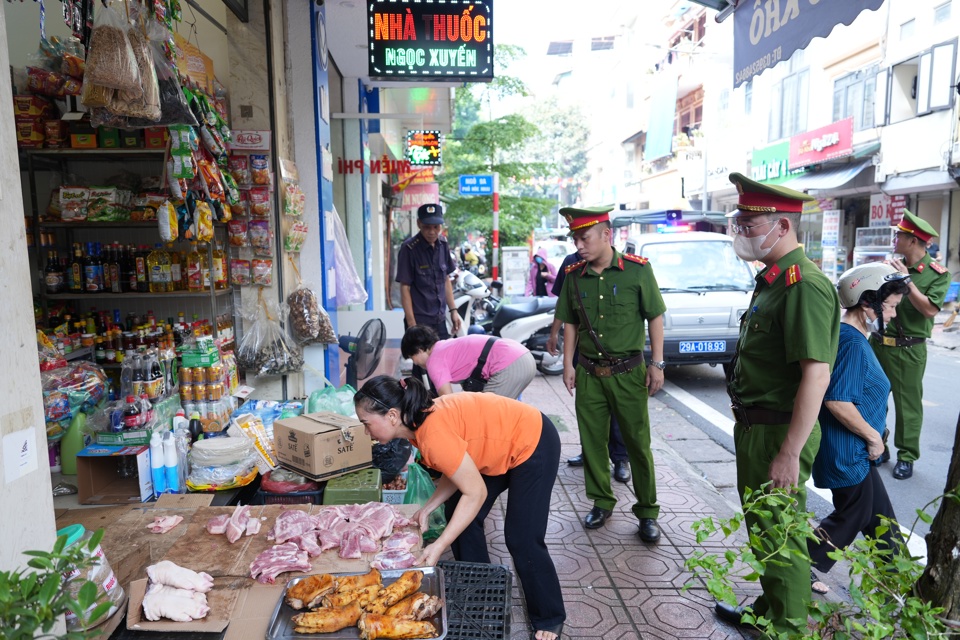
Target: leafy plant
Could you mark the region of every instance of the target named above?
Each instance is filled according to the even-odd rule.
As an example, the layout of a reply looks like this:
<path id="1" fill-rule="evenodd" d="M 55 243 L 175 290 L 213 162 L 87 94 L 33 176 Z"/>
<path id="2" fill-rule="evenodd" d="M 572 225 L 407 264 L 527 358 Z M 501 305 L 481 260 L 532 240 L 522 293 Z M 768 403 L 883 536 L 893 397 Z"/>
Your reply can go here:
<path id="1" fill-rule="evenodd" d="M 910 638 L 939 638 L 948 636 L 947 626 L 939 616 L 944 610 L 927 602 L 917 594 L 914 587 L 924 569 L 918 558 L 911 556 L 905 540 L 895 535 L 895 552 L 877 538 L 888 529 L 900 527 L 896 522 L 883 519 L 882 527 L 874 538 L 860 538 L 846 548 L 830 551 L 829 557 L 849 563 L 849 601 L 812 600 L 808 611 L 810 619 L 803 637 L 819 640 Z M 684 563 L 695 576 L 683 589 L 694 587 L 696 578 L 703 580 L 709 593 L 718 600 L 737 605 L 733 584 L 734 580 L 758 581 L 770 564 L 786 564 L 797 551 L 786 547 L 787 539 L 794 534 L 819 541 L 811 524 L 812 513 L 798 511 L 795 497 L 784 489 L 773 489 L 768 482 L 758 491 L 745 491 L 742 512 L 729 519 L 705 518 L 692 524 L 699 544 L 720 531 L 726 539 L 741 529 L 747 513 L 769 519 L 773 511 L 778 509 L 779 517 L 772 527 L 762 530 L 754 525 L 748 533 L 748 540 L 737 550 L 729 549 L 721 555 L 697 551 Z M 748 611 L 742 621 L 754 626 L 768 637 L 786 640 L 797 635 L 777 632 L 766 617 L 754 615 Z M 917 511 L 918 518 L 930 523 L 926 509 L 941 499 L 937 498 Z M 956 490 L 941 497 L 960 499 Z"/>
<path id="2" fill-rule="evenodd" d="M 25 555 L 32 556 L 27 565 L 31 570 L 0 571 L 0 627 L 4 639 L 23 640 L 35 638 L 60 638 L 66 640 L 80 640 L 98 635 L 98 631 L 69 631 L 62 635 L 51 633 L 57 621 L 68 612 L 75 612 L 83 626 L 102 617 L 109 611 L 112 603 L 108 601 L 94 606 L 98 593 L 98 585 L 86 579 L 73 598 L 70 581 L 67 577 L 94 565 L 99 560 L 92 555 L 103 536 L 103 529 L 99 529 L 85 545 L 77 544 L 67 547 L 67 535 L 62 535 L 57 538 L 52 551 L 25 551 Z"/>

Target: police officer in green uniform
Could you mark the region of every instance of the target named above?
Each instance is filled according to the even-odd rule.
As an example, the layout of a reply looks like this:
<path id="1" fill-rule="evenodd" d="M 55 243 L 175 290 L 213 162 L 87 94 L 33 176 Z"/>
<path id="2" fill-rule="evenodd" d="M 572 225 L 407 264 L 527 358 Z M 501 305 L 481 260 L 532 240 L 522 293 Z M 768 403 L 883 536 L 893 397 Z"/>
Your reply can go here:
<path id="1" fill-rule="evenodd" d="M 838 348 L 840 307 L 835 288 L 821 270 L 805 256 L 796 236 L 803 203 L 814 198 L 786 188 L 759 184 L 735 172 L 729 176 L 739 192 L 738 209 L 730 214 L 736 253 L 745 260 L 763 262 L 750 306 L 741 319 L 737 353 L 728 386 L 735 420 L 734 434 L 738 486 L 742 500 L 746 489 L 758 490 L 767 481 L 775 488 L 793 488 L 800 513 L 806 510 L 804 484 L 809 477 L 820 439 L 818 415 Z M 779 558 L 786 566 L 768 563 L 760 582 L 764 592 L 752 606 L 754 615 L 768 618 L 777 632 L 801 633 L 789 620 L 806 621 L 810 594 L 810 563 L 803 536 L 794 536 L 786 542 L 797 554 Z M 717 603 L 717 615 L 738 625 L 745 608 Z M 746 525 L 766 530 L 779 520 L 777 512 L 767 519 L 748 514 Z"/>
<path id="2" fill-rule="evenodd" d="M 612 205 L 590 208 L 563 208 L 559 212 L 566 217 L 577 249 L 583 259 L 567 268 L 566 277 L 556 307 L 556 315 L 564 324 L 564 382 L 571 394 L 577 389 L 575 404 L 584 462 L 586 495 L 595 504 L 584 520 L 584 527 L 591 529 L 602 527 L 611 515 L 616 499 L 612 490 L 608 462 L 608 443 L 611 414 L 618 418 L 632 471 L 633 488 L 637 499 L 632 511 L 639 520 L 639 536 L 644 542 L 653 543 L 660 539 L 654 463 L 651 450 L 647 396 L 655 394 L 663 386 L 663 314 L 666 310 L 652 267 L 645 258 L 621 253 L 612 247 L 609 215 Z M 645 322 L 649 325 L 652 361 L 649 368 L 644 364 Z M 579 344 L 578 365 L 573 365 L 574 352 Z"/>
<path id="3" fill-rule="evenodd" d="M 897 317 L 886 325 L 885 335 L 873 334 L 871 344 L 890 382 L 895 406 L 895 443 L 897 450 L 897 462 L 892 473 L 895 479 L 907 479 L 913 475 L 913 464 L 920 456 L 920 436 L 923 419 L 922 384 L 927 358 L 926 338 L 930 338 L 935 316 L 942 306 L 950 283 L 950 273 L 931 257 L 927 250 L 928 243 L 938 235 L 930 224 L 905 209 L 902 220 L 895 229 L 894 252 L 904 257 L 890 260 L 890 264 L 900 272 L 910 276 L 909 292 L 897 307 Z M 889 460 L 889 452 L 885 450 L 882 461 Z"/>

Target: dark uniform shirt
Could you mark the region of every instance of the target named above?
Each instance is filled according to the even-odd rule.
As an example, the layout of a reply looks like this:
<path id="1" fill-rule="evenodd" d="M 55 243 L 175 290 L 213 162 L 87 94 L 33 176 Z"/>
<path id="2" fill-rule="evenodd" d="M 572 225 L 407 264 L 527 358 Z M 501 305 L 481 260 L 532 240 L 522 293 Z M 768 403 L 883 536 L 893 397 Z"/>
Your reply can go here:
<path id="1" fill-rule="evenodd" d="M 755 406 L 777 411 L 791 412 L 801 379 L 800 360 L 811 360 L 828 363 L 832 368 L 837 354 L 840 322 L 840 304 L 835 288 L 815 263 L 807 258 L 799 247 L 781 258 L 776 264 L 761 271 L 756 277 L 757 286 L 748 309 L 741 320 L 737 359 L 732 382 L 732 390 L 744 406 Z"/>
<path id="2" fill-rule="evenodd" d="M 573 252 L 565 257 L 561 264 L 552 287 L 552 294 L 558 298 L 561 294 L 562 288 L 567 274 L 565 272 L 568 267 L 582 260 L 582 258 L 578 252 Z"/>
<path id="3" fill-rule="evenodd" d="M 950 283 L 950 273 L 932 258 L 929 253 L 925 253 L 922 259 L 916 264 L 908 268 L 911 280 L 916 286 L 938 309 L 942 308 Z M 935 319 L 924 316 L 911 302 L 908 295 L 904 295 L 901 302 L 897 307 L 897 317 L 885 325 L 885 335 L 893 337 L 899 337 L 898 324 L 902 329 L 904 337 L 930 338 Z"/>
<path id="4" fill-rule="evenodd" d="M 652 267 L 644 258 L 626 256 L 614 249 L 610 267 L 597 274 L 585 262 L 568 273 L 558 300 L 555 316 L 564 322 L 578 325 L 579 348 L 583 356 L 592 359 L 605 358 L 588 334 L 586 322 L 580 317 L 580 307 L 577 301 L 573 280 L 577 279 L 583 306 L 604 349 L 614 358 L 625 358 L 641 353 L 645 343 L 645 321 L 662 315 L 666 310 Z"/>
<path id="5" fill-rule="evenodd" d="M 418 324 L 436 325 L 445 322 L 446 309 L 446 278 L 455 268 L 446 239 L 440 236 L 432 247 L 419 233 L 403 242 L 397 255 L 397 264 L 396 281 L 410 286 L 414 317 Z"/>

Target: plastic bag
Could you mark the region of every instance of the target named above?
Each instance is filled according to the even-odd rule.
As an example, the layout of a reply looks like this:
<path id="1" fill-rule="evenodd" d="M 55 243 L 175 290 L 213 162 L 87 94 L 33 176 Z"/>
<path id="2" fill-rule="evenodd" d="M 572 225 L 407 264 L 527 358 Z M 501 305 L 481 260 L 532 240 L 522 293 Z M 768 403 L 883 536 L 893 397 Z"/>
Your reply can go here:
<path id="1" fill-rule="evenodd" d="M 133 93 L 142 92 L 141 80 L 135 55 L 127 35 L 128 26 L 122 16 L 110 6 L 106 6 L 97 12 L 94 26 L 91 34 L 85 72 L 85 81 L 104 87 Z"/>
<path id="2" fill-rule="evenodd" d="M 287 493 L 313 491 L 317 491 L 320 487 L 319 483 L 312 481 L 297 473 L 284 469 L 277 469 L 264 475 L 261 482 L 261 489 L 266 492 L 273 493 Z"/>
<path id="3" fill-rule="evenodd" d="M 345 385 L 338 389 L 332 386 L 326 386 L 311 393 L 307 401 L 306 413 L 313 413 L 327 411 L 346 416 L 355 416 L 355 409 L 353 401 L 356 390 L 350 385 Z"/>
<path id="4" fill-rule="evenodd" d="M 372 458 L 373 466 L 380 469 L 382 481 L 385 484 L 395 479 L 409 462 L 412 446 L 408 440 L 401 438 L 396 438 L 385 444 L 375 443 L 372 448 Z"/>
<path id="5" fill-rule="evenodd" d="M 404 498 L 404 504 L 414 504 L 425 505 L 433 494 L 436 488 L 428 473 L 417 463 L 408 464 L 407 489 Z M 423 532 L 423 540 L 428 541 L 433 541 L 442 533 L 446 525 L 446 519 L 444 513 L 444 507 L 440 506 L 429 515 L 427 530 Z"/>
<path id="6" fill-rule="evenodd" d="M 236 354 L 238 365 L 257 376 L 282 375 L 301 371 L 304 363 L 301 349 L 286 337 L 276 317 L 280 314 L 270 314 L 262 300 L 254 314 L 252 326 L 246 332 Z"/>
<path id="7" fill-rule="evenodd" d="M 48 371 L 67 366 L 67 361 L 58 349 L 43 331 L 37 331 L 37 341 L 40 364 L 40 371 Z"/>
<path id="8" fill-rule="evenodd" d="M 254 444 L 249 438 L 217 437 L 200 440 L 194 443 L 188 455 L 190 471 L 186 481 L 187 486 L 193 490 L 219 490 L 240 487 L 250 483 L 257 475 L 257 456 Z"/>
<path id="9" fill-rule="evenodd" d="M 290 318 L 288 325 L 294 338 L 299 344 L 304 345 L 319 343 L 328 344 L 336 344 L 338 340 L 329 317 L 320 304 L 317 296 L 311 288 L 302 283 L 287 297 L 287 304 L 289 308 Z"/>
<path id="10" fill-rule="evenodd" d="M 363 283 L 356 271 L 345 229 L 335 208 L 326 214 L 332 221 L 332 225 L 334 229 L 335 252 L 336 292 L 337 307 L 353 304 L 361 304 L 366 302 L 368 296 Z"/>

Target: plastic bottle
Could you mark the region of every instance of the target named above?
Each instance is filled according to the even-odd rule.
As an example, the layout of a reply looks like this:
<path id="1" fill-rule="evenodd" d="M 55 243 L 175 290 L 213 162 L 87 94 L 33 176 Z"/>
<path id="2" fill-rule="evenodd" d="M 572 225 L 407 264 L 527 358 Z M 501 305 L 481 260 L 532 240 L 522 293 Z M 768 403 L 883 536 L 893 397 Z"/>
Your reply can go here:
<path id="1" fill-rule="evenodd" d="M 213 254 L 213 276 L 215 289 L 220 290 L 224 290 L 228 287 L 227 268 L 227 261 L 225 253 L 217 241 Z"/>
<path id="2" fill-rule="evenodd" d="M 140 395 L 139 404 L 143 417 L 143 424 L 146 425 L 153 424 L 155 416 L 153 406 L 146 393 Z"/>
<path id="3" fill-rule="evenodd" d="M 167 245 L 167 250 L 170 260 L 170 270 L 172 289 L 169 290 L 181 290 L 183 286 L 182 258 L 181 253 L 173 249 L 172 243 Z"/>
<path id="4" fill-rule="evenodd" d="M 124 428 L 129 429 L 136 429 L 144 425 L 144 417 L 141 405 L 133 394 L 126 397 L 123 412 L 123 420 Z"/>
<path id="5" fill-rule="evenodd" d="M 77 453 L 84 448 L 84 437 L 83 430 L 86 420 L 86 414 L 78 411 L 73 418 L 67 431 L 61 440 L 61 469 L 63 474 L 68 475 L 75 475 L 77 472 L 77 463 L 76 461 Z"/>
<path id="6" fill-rule="evenodd" d="M 203 430 L 200 413 L 198 411 L 194 411 L 190 416 L 189 425 L 189 429 L 191 437 L 191 444 L 197 441 L 203 433 Z"/>
<path id="7" fill-rule="evenodd" d="M 154 495 L 158 496 L 166 491 L 166 477 L 164 456 L 163 443 L 160 432 L 156 430 L 152 435 L 150 441 L 150 452 L 151 468 L 154 491 Z"/>
<path id="8" fill-rule="evenodd" d="M 187 287 L 189 291 L 203 291 L 203 268 L 200 254 L 195 244 L 193 244 L 189 253 L 186 259 L 186 267 Z"/>
<path id="9" fill-rule="evenodd" d="M 144 390 L 146 379 L 143 369 L 143 360 L 141 354 L 135 354 L 132 360 L 131 369 L 131 378 L 132 394 L 138 397 Z"/>
<path id="10" fill-rule="evenodd" d="M 148 353 L 143 365 L 145 380 L 145 386 L 144 391 L 149 399 L 154 402 L 163 396 L 164 388 L 164 378 L 157 352 L 155 350 Z"/>
<path id="11" fill-rule="evenodd" d="M 167 430 L 163 435 L 163 441 L 164 463 L 166 479 L 166 488 L 169 492 L 176 493 L 180 493 L 179 464 L 177 449 L 173 433 Z"/>
<path id="12" fill-rule="evenodd" d="M 182 429 L 189 429 L 189 421 L 186 417 L 186 412 L 182 409 L 178 409 L 172 421 L 172 431 L 175 433 Z"/>

